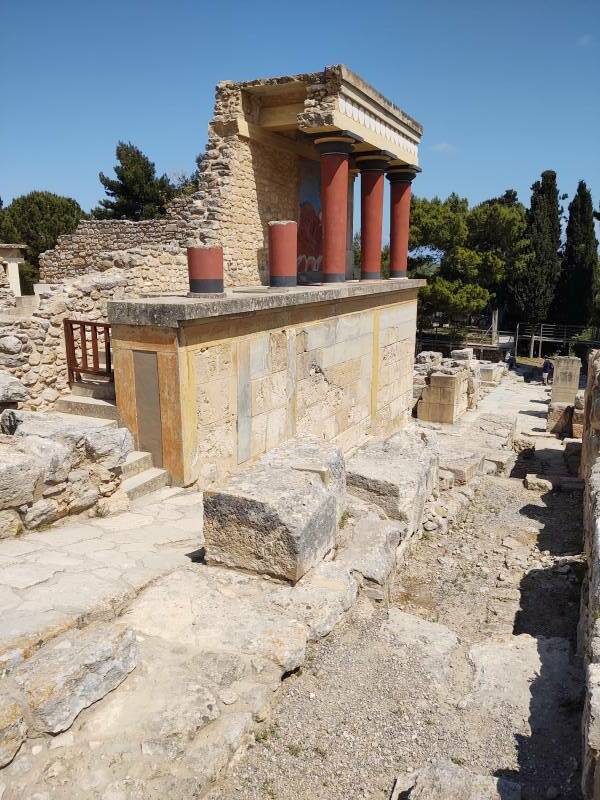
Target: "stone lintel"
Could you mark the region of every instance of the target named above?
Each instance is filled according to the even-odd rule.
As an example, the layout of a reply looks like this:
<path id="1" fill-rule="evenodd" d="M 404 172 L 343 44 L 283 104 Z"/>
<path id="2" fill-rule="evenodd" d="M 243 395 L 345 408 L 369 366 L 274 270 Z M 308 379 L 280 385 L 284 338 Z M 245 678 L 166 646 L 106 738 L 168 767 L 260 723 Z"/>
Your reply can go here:
<path id="1" fill-rule="evenodd" d="M 361 297 L 384 296 L 392 301 L 402 301 L 401 295 L 415 290 L 425 285 L 425 280 L 408 278 L 363 282 L 346 282 L 316 286 L 295 287 L 284 290 L 260 286 L 244 288 L 226 289 L 223 296 L 215 298 L 191 298 L 184 295 L 108 301 L 108 319 L 111 324 L 176 328 L 182 323 L 197 320 L 289 308 Z"/>

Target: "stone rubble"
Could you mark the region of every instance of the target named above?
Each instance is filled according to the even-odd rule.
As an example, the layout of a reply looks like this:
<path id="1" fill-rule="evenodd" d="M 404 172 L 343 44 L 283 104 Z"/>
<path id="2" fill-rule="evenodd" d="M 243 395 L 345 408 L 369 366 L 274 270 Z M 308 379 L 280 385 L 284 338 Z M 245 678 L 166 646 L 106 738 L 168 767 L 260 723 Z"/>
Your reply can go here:
<path id="1" fill-rule="evenodd" d="M 118 490 L 120 483 L 120 467 L 133 449 L 133 441 L 128 429 L 108 427 L 104 422 L 81 417 L 7 409 L 0 416 L 0 539 L 18 535 L 23 530 L 30 531 L 49 525 L 66 516 L 86 512 L 91 515 Z"/>

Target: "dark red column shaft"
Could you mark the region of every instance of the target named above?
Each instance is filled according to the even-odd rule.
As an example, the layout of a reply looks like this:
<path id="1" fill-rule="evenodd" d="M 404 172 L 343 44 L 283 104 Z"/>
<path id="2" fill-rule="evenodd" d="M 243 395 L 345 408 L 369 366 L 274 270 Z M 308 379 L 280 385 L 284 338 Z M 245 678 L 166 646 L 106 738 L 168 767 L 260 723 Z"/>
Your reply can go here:
<path id="1" fill-rule="evenodd" d="M 365 164 L 358 163 L 361 170 L 361 279 L 377 279 L 381 277 L 382 225 L 383 219 L 384 177 L 384 164 L 366 162 Z"/>
<path id="2" fill-rule="evenodd" d="M 393 181 L 390 187 L 390 277 L 406 277 L 408 251 L 410 216 L 411 182 Z"/>
<path id="3" fill-rule="evenodd" d="M 297 282 L 297 241 L 298 237 L 297 230 L 297 223 L 293 221 L 270 221 L 269 226 L 269 263 L 270 285 L 274 287 L 295 286 Z"/>
<path id="4" fill-rule="evenodd" d="M 419 169 L 418 167 L 407 167 L 396 166 L 389 169 L 387 175 L 390 185 L 390 278 L 402 278 L 407 276 L 407 264 L 409 244 L 411 191 L 411 183 Z"/>
<path id="5" fill-rule="evenodd" d="M 322 242 L 322 265 L 324 282 L 336 282 L 345 280 L 346 262 L 347 215 L 348 193 L 349 157 L 347 153 L 332 153 L 321 153 L 321 190 L 322 224 L 323 235 Z"/>
<path id="6" fill-rule="evenodd" d="M 223 247 L 197 247 L 187 247 L 187 255 L 190 293 L 218 293 L 223 292 Z"/>

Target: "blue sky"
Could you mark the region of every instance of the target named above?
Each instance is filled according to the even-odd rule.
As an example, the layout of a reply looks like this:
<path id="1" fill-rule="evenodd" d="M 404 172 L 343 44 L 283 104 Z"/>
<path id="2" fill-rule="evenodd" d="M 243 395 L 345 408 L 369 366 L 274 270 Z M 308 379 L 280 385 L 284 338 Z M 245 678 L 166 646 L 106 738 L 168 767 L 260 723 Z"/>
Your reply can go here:
<path id="1" fill-rule="evenodd" d="M 425 125 L 421 154 L 423 173 L 413 185 L 417 195 L 446 195 L 455 190 L 474 203 L 513 187 L 527 201 L 531 184 L 543 169 L 556 169 L 561 191 L 572 194 L 580 177 L 591 187 L 596 209 L 600 202 L 600 0 L 398 0 L 376 4 L 248 0 L 144 0 L 0 0 L 0 195 L 6 204 L 15 196 L 37 188 L 74 196 L 87 211 L 103 196 L 97 172 L 111 172 L 117 139 L 131 140 L 152 158 L 160 172 L 191 171 L 195 155 L 204 148 L 216 82 L 315 70 L 342 61 Z"/>

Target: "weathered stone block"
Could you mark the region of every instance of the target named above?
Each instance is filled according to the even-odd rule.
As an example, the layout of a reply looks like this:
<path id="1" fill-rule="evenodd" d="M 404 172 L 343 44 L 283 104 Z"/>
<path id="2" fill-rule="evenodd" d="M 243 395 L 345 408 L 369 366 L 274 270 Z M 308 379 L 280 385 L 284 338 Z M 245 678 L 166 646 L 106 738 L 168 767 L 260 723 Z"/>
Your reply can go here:
<path id="1" fill-rule="evenodd" d="M 204 493 L 204 531 L 207 560 L 295 581 L 318 562 L 334 547 L 338 520 L 343 510 L 346 480 L 343 456 L 340 449 L 313 436 L 306 436 L 291 440 L 268 453 L 253 468 L 231 478 L 220 487 Z"/>
<path id="2" fill-rule="evenodd" d="M 468 361 L 473 359 L 473 348 L 463 348 L 461 349 L 452 350 L 450 355 L 452 359 L 459 360 L 464 360 Z"/>
<path id="3" fill-rule="evenodd" d="M 405 523 L 407 535 L 411 535 L 420 527 L 425 502 L 437 484 L 437 475 L 439 459 L 437 439 L 432 431 L 409 429 L 401 431 L 385 440 L 371 441 L 356 452 L 347 464 L 347 480 L 352 492 L 381 507 L 388 515 Z"/>
<path id="4" fill-rule="evenodd" d="M 11 761 L 17 753 L 26 737 L 27 727 L 23 714 L 23 709 L 10 695 L 3 693 L 0 697 L 0 768 L 3 767 Z"/>

